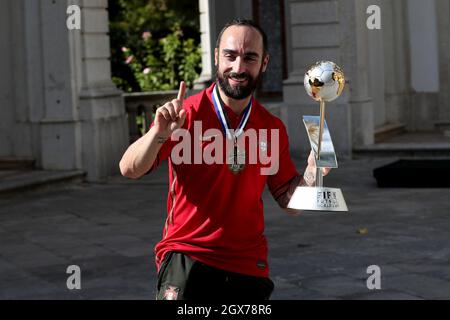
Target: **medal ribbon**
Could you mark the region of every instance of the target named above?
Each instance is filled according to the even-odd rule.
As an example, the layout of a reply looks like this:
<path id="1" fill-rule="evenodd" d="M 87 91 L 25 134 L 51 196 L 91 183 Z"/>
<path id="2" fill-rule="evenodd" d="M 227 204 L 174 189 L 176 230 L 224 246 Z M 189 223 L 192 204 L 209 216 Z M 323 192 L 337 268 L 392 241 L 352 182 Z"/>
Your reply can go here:
<path id="1" fill-rule="evenodd" d="M 227 138 L 234 141 L 236 143 L 238 137 L 242 134 L 247 123 L 251 112 L 252 106 L 252 102 L 253 98 L 251 98 L 249 103 L 247 107 L 243 110 L 243 115 L 239 124 L 233 135 L 231 133 L 230 127 L 224 110 L 219 96 L 218 89 L 217 85 L 215 85 L 212 96 L 215 109 L 216 113 L 221 124 L 224 132 Z"/>

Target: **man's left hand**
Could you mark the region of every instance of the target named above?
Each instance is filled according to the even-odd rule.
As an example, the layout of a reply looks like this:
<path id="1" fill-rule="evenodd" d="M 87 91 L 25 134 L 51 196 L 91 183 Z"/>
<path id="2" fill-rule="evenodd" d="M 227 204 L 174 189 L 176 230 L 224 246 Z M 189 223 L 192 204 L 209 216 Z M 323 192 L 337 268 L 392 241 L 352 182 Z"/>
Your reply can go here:
<path id="1" fill-rule="evenodd" d="M 304 179 L 307 185 L 309 186 L 313 186 L 315 185 L 316 175 L 316 162 L 314 153 L 311 149 L 311 151 L 308 158 L 308 165 L 305 171 L 304 175 Z M 325 176 L 330 172 L 331 168 L 322 168 L 322 172 L 323 176 Z"/>

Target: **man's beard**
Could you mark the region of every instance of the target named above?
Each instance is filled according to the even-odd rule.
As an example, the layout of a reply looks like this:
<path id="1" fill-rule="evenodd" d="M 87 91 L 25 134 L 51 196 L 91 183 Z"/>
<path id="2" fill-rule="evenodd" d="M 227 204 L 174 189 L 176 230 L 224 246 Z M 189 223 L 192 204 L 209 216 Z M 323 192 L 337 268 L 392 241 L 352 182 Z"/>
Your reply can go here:
<path id="1" fill-rule="evenodd" d="M 261 81 L 263 73 L 262 70 L 262 66 L 256 78 L 254 78 L 246 72 L 240 73 L 231 72 L 220 74 L 217 68 L 216 73 L 216 77 L 218 81 L 220 87 L 225 94 L 229 97 L 236 100 L 241 100 L 246 98 L 251 95 L 258 86 Z M 229 82 L 230 78 L 241 80 L 247 80 L 247 85 L 239 84 L 233 87 Z"/>

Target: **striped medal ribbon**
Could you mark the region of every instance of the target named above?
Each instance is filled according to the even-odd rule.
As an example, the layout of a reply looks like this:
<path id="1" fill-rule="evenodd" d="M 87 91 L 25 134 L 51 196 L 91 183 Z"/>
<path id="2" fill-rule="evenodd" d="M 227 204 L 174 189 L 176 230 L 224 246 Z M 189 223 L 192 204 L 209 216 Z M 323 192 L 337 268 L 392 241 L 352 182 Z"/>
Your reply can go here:
<path id="1" fill-rule="evenodd" d="M 212 95 L 215 110 L 217 115 L 220 122 L 226 138 L 233 141 L 233 151 L 228 157 L 228 161 L 229 167 L 232 172 L 236 174 L 243 170 L 245 166 L 245 150 L 239 149 L 237 144 L 238 138 L 244 131 L 246 125 L 250 116 L 251 111 L 252 107 L 252 102 L 253 98 L 250 99 L 248 106 L 244 109 L 242 117 L 240 122 L 236 130 L 230 129 L 229 122 L 226 113 L 223 108 L 221 100 L 219 96 L 218 86 L 216 84 Z"/>

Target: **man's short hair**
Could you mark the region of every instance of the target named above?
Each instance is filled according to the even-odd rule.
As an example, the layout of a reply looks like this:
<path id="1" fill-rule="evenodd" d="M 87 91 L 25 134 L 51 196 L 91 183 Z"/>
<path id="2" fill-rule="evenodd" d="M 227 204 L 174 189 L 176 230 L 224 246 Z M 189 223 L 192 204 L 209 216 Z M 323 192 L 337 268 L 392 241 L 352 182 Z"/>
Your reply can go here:
<path id="1" fill-rule="evenodd" d="M 221 39 L 223 34 L 225 30 L 232 26 L 244 26 L 251 27 L 255 29 L 261 34 L 263 42 L 263 56 L 264 56 L 268 53 L 267 50 L 267 36 L 263 29 L 256 23 L 252 20 L 246 19 L 234 19 L 226 24 L 221 31 L 218 36 L 216 43 L 216 48 L 218 49 L 219 48 Z"/>

